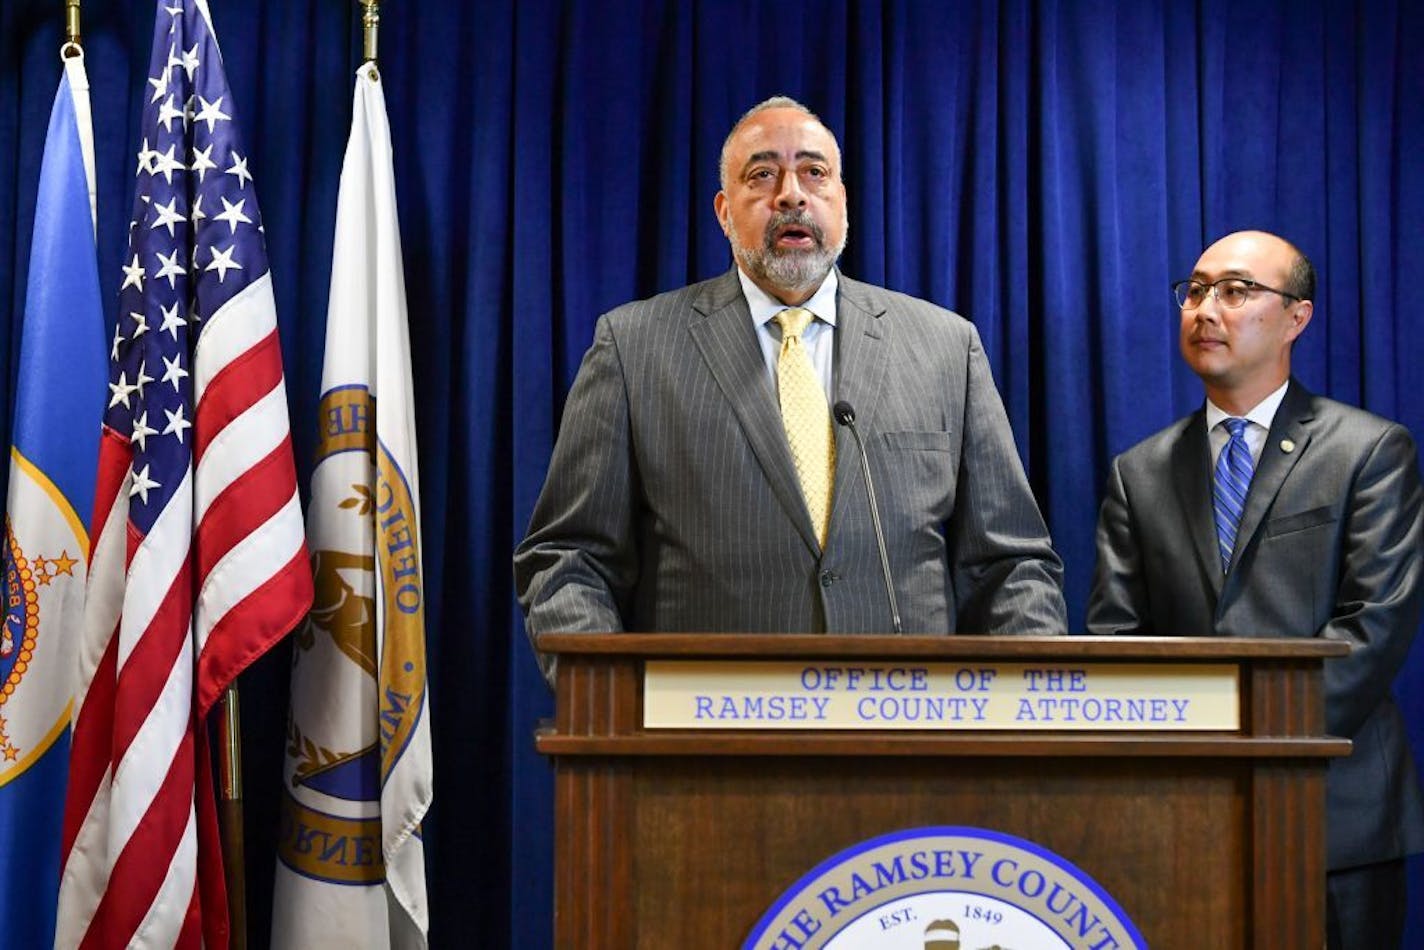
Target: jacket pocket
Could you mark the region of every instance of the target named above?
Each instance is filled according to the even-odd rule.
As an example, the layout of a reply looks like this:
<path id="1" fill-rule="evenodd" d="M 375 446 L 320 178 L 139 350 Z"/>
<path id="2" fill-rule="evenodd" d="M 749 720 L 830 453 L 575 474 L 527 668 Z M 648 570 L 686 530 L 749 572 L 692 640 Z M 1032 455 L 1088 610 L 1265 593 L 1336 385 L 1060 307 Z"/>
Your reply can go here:
<path id="1" fill-rule="evenodd" d="M 955 445 L 950 433 L 942 431 L 898 431 L 884 433 L 884 438 L 888 447 L 893 450 L 936 451 L 950 453 L 955 452 Z"/>
<path id="2" fill-rule="evenodd" d="M 893 500 L 883 510 L 891 524 L 886 534 L 898 533 L 922 537 L 928 546 L 922 556 L 938 560 L 941 555 L 941 524 L 950 516 L 955 503 L 959 462 L 959 445 L 951 433 L 937 430 L 887 432 L 883 434 L 885 450 L 873 463 L 877 469 L 877 486 Z M 895 519 L 901 519 L 904 523 L 893 525 Z"/>
<path id="3" fill-rule="evenodd" d="M 1269 520 L 1265 526 L 1265 536 L 1272 538 L 1309 529 L 1320 525 L 1332 523 L 1336 520 L 1330 506 L 1322 506 L 1308 511 Z"/>

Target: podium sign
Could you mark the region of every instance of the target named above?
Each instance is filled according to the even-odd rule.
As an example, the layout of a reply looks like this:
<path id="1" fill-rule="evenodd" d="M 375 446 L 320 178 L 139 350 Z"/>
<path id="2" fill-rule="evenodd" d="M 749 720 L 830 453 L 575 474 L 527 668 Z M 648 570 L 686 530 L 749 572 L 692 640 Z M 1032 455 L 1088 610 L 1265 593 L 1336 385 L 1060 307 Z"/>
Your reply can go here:
<path id="1" fill-rule="evenodd" d="M 1085 731 L 1128 730 L 1235 731 L 1239 729 L 1239 669 L 1231 664 L 1144 664 L 874 663 L 836 664 L 758 661 L 649 660 L 645 665 L 643 726 L 650 729 L 824 729 Z"/>

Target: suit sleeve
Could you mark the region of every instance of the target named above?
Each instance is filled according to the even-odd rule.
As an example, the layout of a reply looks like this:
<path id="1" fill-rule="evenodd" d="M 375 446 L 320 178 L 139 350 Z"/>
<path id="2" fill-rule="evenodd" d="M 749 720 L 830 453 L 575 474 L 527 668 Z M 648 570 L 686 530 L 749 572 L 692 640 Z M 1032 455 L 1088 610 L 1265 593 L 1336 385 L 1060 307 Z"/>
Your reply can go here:
<path id="1" fill-rule="evenodd" d="M 623 611 L 636 580 L 638 562 L 633 518 L 636 480 L 630 445 L 628 403 L 617 345 L 606 318 L 600 320 L 569 395 L 547 475 L 526 536 L 513 556 L 516 590 L 530 636 L 547 632 L 617 632 L 624 628 Z"/>
<path id="2" fill-rule="evenodd" d="M 1062 563 L 1051 544 L 1046 527 L 1023 470 L 1008 421 L 976 331 L 972 333 L 968 355 L 967 392 L 962 423 L 964 434 L 956 502 L 946 531 L 957 608 L 957 628 L 967 632 L 991 634 L 1066 634 L 1066 610 L 1062 594 Z"/>
<path id="3" fill-rule="evenodd" d="M 1332 618 L 1317 635 L 1351 643 L 1351 655 L 1326 662 L 1325 677 L 1327 729 L 1333 734 L 1351 737 L 1384 699 L 1403 663 L 1419 623 L 1424 577 L 1424 500 L 1414 443 L 1405 429 L 1394 424 L 1372 448 L 1356 476 L 1343 517 L 1341 574 Z"/>
<path id="4" fill-rule="evenodd" d="M 1140 549 L 1134 537 L 1130 507 L 1118 457 L 1113 463 L 1096 530 L 1097 563 L 1087 609 L 1086 630 L 1091 635 L 1141 635 L 1145 633 L 1149 608 Z"/>

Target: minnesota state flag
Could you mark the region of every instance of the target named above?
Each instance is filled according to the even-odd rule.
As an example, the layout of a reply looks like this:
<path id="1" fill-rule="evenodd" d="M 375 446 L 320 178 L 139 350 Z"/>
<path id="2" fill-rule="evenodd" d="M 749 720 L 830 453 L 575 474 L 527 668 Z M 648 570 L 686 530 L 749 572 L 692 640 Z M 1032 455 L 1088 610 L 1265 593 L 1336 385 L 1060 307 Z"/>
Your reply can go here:
<path id="1" fill-rule="evenodd" d="M 71 46 L 53 106 L 41 166 L 26 291 L 3 542 L 4 613 L 0 631 L 0 927 L 0 944 L 18 947 L 49 947 L 53 941 L 75 657 L 83 610 L 88 543 L 85 527 L 92 506 L 98 440 L 108 378 L 96 253 L 93 153 L 87 82 L 82 55 Z"/>

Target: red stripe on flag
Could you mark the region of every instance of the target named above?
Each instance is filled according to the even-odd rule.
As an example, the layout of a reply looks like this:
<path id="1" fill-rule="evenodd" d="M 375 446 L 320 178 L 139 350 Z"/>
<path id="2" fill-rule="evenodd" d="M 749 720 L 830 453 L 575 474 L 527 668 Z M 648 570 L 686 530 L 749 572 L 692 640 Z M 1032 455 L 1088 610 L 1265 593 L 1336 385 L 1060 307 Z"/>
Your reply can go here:
<path id="1" fill-rule="evenodd" d="M 101 433 L 95 491 L 94 506 L 90 523 L 90 562 L 98 546 L 97 540 L 105 525 L 132 462 L 132 454 L 129 440 L 105 425 Z"/>
<path id="2" fill-rule="evenodd" d="M 195 806 L 198 848 L 196 893 L 201 905 L 204 945 L 211 948 L 229 947 L 228 906 L 222 843 L 212 779 L 213 771 L 206 730 L 200 730 L 195 742 L 199 776 L 195 790 Z"/>
<path id="3" fill-rule="evenodd" d="M 284 381 L 279 338 L 275 329 L 268 336 L 231 361 L 214 375 L 206 387 L 195 412 L 193 453 L 195 469 L 209 443 L 231 422 Z"/>
<path id="4" fill-rule="evenodd" d="M 183 648 L 189 640 L 192 602 L 190 559 L 184 559 L 155 615 L 131 652 L 118 676 L 118 697 L 114 710 L 113 733 L 113 762 L 121 762 L 134 738 L 153 712 Z"/>
<path id="5" fill-rule="evenodd" d="M 64 808 L 61 859 L 61 867 L 67 863 L 79 831 L 108 772 L 111 761 L 112 734 L 109 728 L 115 702 L 117 639 L 116 630 L 108 643 L 83 702 L 74 726 L 70 755 L 68 785 Z"/>
<path id="6" fill-rule="evenodd" d="M 148 913 L 169 871 L 171 858 L 176 852 L 187 824 L 192 803 L 194 772 L 192 724 L 190 719 L 188 729 L 149 808 L 120 851 L 106 889 L 80 948 L 125 947 Z"/>
<path id="7" fill-rule="evenodd" d="M 229 610 L 213 627 L 198 661 L 196 689 L 199 716 L 205 716 L 229 683 L 257 658 L 296 626 L 310 608 L 313 597 L 313 586 L 307 550 L 303 543 L 289 562 Z"/>
<path id="8" fill-rule="evenodd" d="M 194 543 L 197 566 L 197 587 L 201 589 L 214 565 L 244 538 L 259 528 L 292 499 L 296 482 L 296 473 L 289 435 L 265 457 L 224 488 L 208 507 L 197 529 Z"/>
<path id="9" fill-rule="evenodd" d="M 111 630 L 74 722 L 62 830 L 61 868 L 67 864 L 78 834 L 109 771 L 112 748 L 112 719 L 115 701 L 117 656 L 117 628 Z M 94 504 L 90 526 L 89 584 L 93 583 L 94 556 L 101 546 L 103 533 L 119 495 L 132 459 L 129 440 L 105 425 L 100 438 Z M 111 564 L 98 565 L 104 569 L 121 570 L 120 566 Z M 115 530 L 125 530 L 120 524 Z"/>
<path id="10" fill-rule="evenodd" d="M 202 931 L 203 919 L 201 896 L 201 887 L 195 886 L 175 944 L 175 948 L 202 948 L 204 944 Z M 226 947 L 228 944 L 225 938 L 222 942 L 209 945 L 217 947 Z"/>

